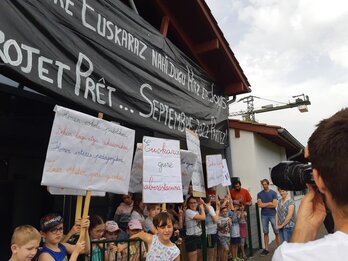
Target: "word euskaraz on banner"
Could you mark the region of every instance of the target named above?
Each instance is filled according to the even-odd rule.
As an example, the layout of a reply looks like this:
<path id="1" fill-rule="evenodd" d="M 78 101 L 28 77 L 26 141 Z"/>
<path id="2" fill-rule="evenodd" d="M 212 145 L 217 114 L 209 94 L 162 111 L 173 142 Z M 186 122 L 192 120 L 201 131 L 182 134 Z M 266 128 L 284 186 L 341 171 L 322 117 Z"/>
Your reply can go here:
<path id="1" fill-rule="evenodd" d="M 214 94 L 214 84 L 201 79 L 200 76 L 196 76 L 190 64 L 182 64 L 175 62 L 169 57 L 161 53 L 115 23 L 96 11 L 92 1 L 83 0 L 81 4 L 71 0 L 52 0 L 52 5 L 59 8 L 65 15 L 73 17 L 79 16 L 80 25 L 107 40 L 117 47 L 125 50 L 136 58 L 146 63 L 165 78 L 176 81 L 176 86 L 200 100 L 215 108 L 211 110 L 219 114 L 219 122 L 213 114 L 209 120 L 200 118 L 179 110 L 180 106 L 173 107 L 158 99 L 153 81 L 146 82 L 146 78 L 141 79 L 137 86 L 131 88 L 138 88 L 138 92 L 132 94 L 142 101 L 145 107 L 139 108 L 137 113 L 133 108 L 129 107 L 129 111 L 143 118 L 162 124 L 169 130 L 173 130 L 184 133 L 186 128 L 193 130 L 200 136 L 211 140 L 219 144 L 225 144 L 227 139 L 227 130 L 221 130 L 217 128 L 217 123 L 221 122 L 221 115 L 227 119 L 228 110 L 225 96 Z M 66 92 L 76 96 L 94 104 L 98 104 L 118 111 L 122 105 L 118 104 L 121 96 L 126 94 L 117 84 L 114 79 L 110 79 L 110 71 L 105 75 L 93 61 L 84 51 L 79 51 L 74 59 L 67 61 L 52 59 L 53 55 L 33 46 L 7 36 L 0 25 L 0 58 L 5 65 L 14 67 L 21 74 L 27 76 L 30 81 L 32 77 L 37 78 L 41 85 L 48 86 L 56 93 Z"/>

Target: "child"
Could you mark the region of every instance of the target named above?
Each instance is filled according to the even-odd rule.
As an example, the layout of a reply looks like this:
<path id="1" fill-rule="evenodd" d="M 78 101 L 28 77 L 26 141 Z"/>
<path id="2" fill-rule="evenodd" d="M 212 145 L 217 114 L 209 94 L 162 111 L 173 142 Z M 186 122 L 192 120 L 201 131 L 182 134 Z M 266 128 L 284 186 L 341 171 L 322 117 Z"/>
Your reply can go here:
<path id="1" fill-rule="evenodd" d="M 127 240 L 128 238 L 127 233 L 121 229 L 120 229 L 118 225 L 115 221 L 111 220 L 105 222 L 105 233 L 104 235 L 107 240 Z"/>
<path id="2" fill-rule="evenodd" d="M 217 224 L 219 219 L 220 211 L 220 200 L 216 201 L 216 212 L 211 204 L 211 202 L 212 196 L 209 196 L 205 198 L 205 207 L 206 217 L 205 224 L 206 228 L 207 240 L 208 254 L 207 252 L 208 261 L 211 261 L 216 260 L 216 253 L 218 236 L 217 235 Z"/>
<path id="3" fill-rule="evenodd" d="M 105 230 L 105 224 L 102 218 L 98 215 L 92 215 L 90 218 L 90 225 L 89 230 L 90 238 L 92 242 L 95 241 L 104 240 L 105 238 L 103 237 Z M 92 246 L 91 261 L 95 261 L 108 260 L 108 256 L 106 253 L 106 248 L 103 244 L 99 244 L 93 243 Z M 104 260 L 103 258 L 103 254 L 105 255 Z"/>
<path id="4" fill-rule="evenodd" d="M 144 228 L 145 232 L 148 232 L 153 234 L 157 234 L 157 231 L 153 223 L 153 219 L 159 212 L 160 214 L 161 205 L 159 204 L 148 204 L 147 207 L 148 212 L 148 216 L 145 220 L 145 223 Z"/>
<path id="5" fill-rule="evenodd" d="M 202 259 L 201 252 L 201 236 L 202 234 L 201 221 L 205 220 L 206 217 L 204 209 L 204 201 L 199 197 L 199 206 L 197 209 L 198 202 L 196 197 L 190 196 L 187 201 L 188 206 L 185 212 L 185 224 L 186 228 L 185 247 L 188 254 L 188 261 L 197 261 Z M 199 212 L 197 211 L 199 208 Z"/>
<path id="6" fill-rule="evenodd" d="M 240 259 L 238 256 L 238 247 L 240 244 L 240 230 L 239 225 L 240 213 L 239 208 L 240 204 L 238 200 L 233 200 L 233 206 L 231 216 L 232 223 L 231 230 L 231 252 L 233 260 L 234 261 L 241 261 L 244 259 Z"/>
<path id="7" fill-rule="evenodd" d="M 128 239 L 128 235 L 122 230 L 121 230 L 116 222 L 112 220 L 110 220 L 105 223 L 105 233 L 104 235 L 107 240 L 126 240 Z M 108 244 L 108 260 L 110 261 L 121 260 L 121 253 L 117 253 L 117 255 L 116 256 L 117 248 L 115 242 L 112 242 Z"/>
<path id="8" fill-rule="evenodd" d="M 29 225 L 24 225 L 16 228 L 13 233 L 11 240 L 11 249 L 12 255 L 9 261 L 24 261 L 31 260 L 36 254 L 41 240 L 41 236 L 37 229 Z"/>
<path id="9" fill-rule="evenodd" d="M 227 260 L 230 242 L 231 221 L 231 220 L 228 216 L 228 209 L 225 205 L 225 207 L 222 207 L 220 211 L 221 215 L 219 218 L 217 226 L 220 254 L 221 259 L 219 259 L 225 261 Z"/>
<path id="10" fill-rule="evenodd" d="M 145 204 L 143 203 L 142 196 L 141 194 L 134 194 L 133 197 L 134 199 L 133 208 L 131 212 L 131 215 L 130 220 L 137 219 L 141 222 L 142 226 L 143 227 L 145 223 Z"/>
<path id="11" fill-rule="evenodd" d="M 114 219 L 118 224 L 122 230 L 126 230 L 127 229 L 127 225 L 131 218 L 131 214 L 133 207 L 134 202 L 133 201 L 131 192 L 122 196 L 122 201 L 118 207 L 116 209 L 115 216 L 114 214 Z"/>
<path id="12" fill-rule="evenodd" d="M 146 249 L 144 243 L 144 242 L 129 241 L 129 248 L 127 244 L 119 244 L 116 249 L 118 252 L 122 252 L 122 260 L 125 261 L 129 260 L 132 261 L 145 260 L 146 256 Z M 127 230 L 129 237 L 131 237 L 136 234 L 140 233 L 143 230 L 142 225 L 140 221 L 136 219 L 132 219 L 128 224 L 128 230 Z"/>
<path id="13" fill-rule="evenodd" d="M 146 243 L 149 250 L 147 254 L 146 260 L 153 261 L 164 261 L 162 260 L 171 261 L 180 261 L 180 250 L 175 244 L 170 241 L 174 228 L 174 220 L 172 216 L 167 212 L 162 212 L 156 215 L 153 220 L 153 224 L 158 232 L 156 236 L 143 231 L 139 233 L 135 234 L 130 237 L 131 239 L 138 238 L 142 240 Z"/>
<path id="14" fill-rule="evenodd" d="M 240 218 L 239 222 L 240 230 L 240 235 L 241 241 L 240 245 L 243 259 L 245 259 L 247 258 L 244 247 L 245 245 L 248 232 L 247 229 L 247 213 L 243 204 L 240 207 Z"/>
<path id="15" fill-rule="evenodd" d="M 39 254 L 38 261 L 44 261 L 48 260 L 63 261 L 67 260 L 67 254 L 71 254 L 69 261 L 73 261 L 77 260 L 78 255 L 82 252 L 87 253 L 89 252 L 89 235 L 86 236 L 86 241 L 79 241 L 76 245 L 72 245 L 68 243 L 60 243 L 63 237 L 63 218 L 59 214 L 51 213 L 41 218 L 40 223 L 41 231 L 41 235 L 45 242 L 41 250 L 40 248 Z M 88 228 L 89 224 L 89 218 L 81 221 L 81 228 Z"/>

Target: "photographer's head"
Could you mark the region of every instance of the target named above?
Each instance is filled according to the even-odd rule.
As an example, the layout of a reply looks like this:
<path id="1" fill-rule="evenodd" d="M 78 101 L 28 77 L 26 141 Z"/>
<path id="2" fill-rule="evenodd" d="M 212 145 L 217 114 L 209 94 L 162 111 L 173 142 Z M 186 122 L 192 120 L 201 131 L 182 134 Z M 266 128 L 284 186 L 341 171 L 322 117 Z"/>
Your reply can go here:
<path id="1" fill-rule="evenodd" d="M 309 139 L 308 145 L 309 155 L 313 170 L 313 175 L 321 192 L 329 191 L 336 204 L 340 206 L 348 206 L 348 195 L 347 191 L 348 185 L 348 108 L 345 108 L 335 114 L 329 118 L 321 121 Z"/>

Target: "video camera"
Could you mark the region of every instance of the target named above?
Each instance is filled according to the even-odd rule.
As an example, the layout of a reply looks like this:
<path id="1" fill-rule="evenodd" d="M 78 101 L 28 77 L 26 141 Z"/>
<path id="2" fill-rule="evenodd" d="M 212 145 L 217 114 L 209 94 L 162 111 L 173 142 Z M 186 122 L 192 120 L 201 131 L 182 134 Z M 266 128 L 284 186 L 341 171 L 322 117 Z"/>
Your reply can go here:
<path id="1" fill-rule="evenodd" d="M 307 188 L 306 184 L 315 184 L 312 173 L 312 169 L 310 164 L 304 164 L 300 162 L 296 161 L 283 161 L 278 164 L 272 168 L 271 173 L 271 177 L 273 184 L 277 186 L 282 189 L 292 191 L 298 191 L 303 190 Z"/>

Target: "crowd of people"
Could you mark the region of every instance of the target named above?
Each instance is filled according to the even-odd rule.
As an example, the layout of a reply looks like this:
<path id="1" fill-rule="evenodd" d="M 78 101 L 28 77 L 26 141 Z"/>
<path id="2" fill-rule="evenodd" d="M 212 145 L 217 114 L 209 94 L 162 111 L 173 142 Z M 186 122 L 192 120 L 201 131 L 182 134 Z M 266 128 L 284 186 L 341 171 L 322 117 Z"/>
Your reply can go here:
<path id="1" fill-rule="evenodd" d="M 190 193 L 183 204 L 166 204 L 165 212 L 160 204 L 144 204 L 140 194 L 133 194 L 122 195 L 122 202 L 117 206 L 113 220 L 105 220 L 99 215 L 92 215 L 87 218 L 77 220 L 70 230 L 64 235 L 64 225 L 62 215 L 55 213 L 50 213 L 40 219 L 40 232 L 35 228 L 29 225 L 21 226 L 15 229 L 11 243 L 12 256 L 10 261 L 36 260 L 41 261 L 76 261 L 79 255 L 84 254 L 90 261 L 157 260 L 184 260 L 183 256 L 190 261 L 202 260 L 202 224 L 205 224 L 206 240 L 208 260 L 226 260 L 231 257 L 235 260 L 241 260 L 246 257 L 243 247 L 247 236 L 246 221 L 247 215 L 241 198 L 233 200 L 230 194 L 221 199 L 213 195 L 208 195 L 205 199 L 193 197 Z M 83 229 L 87 230 L 85 237 L 80 237 Z"/>
<path id="2" fill-rule="evenodd" d="M 77 221 L 67 234 L 63 236 L 63 217 L 58 214 L 48 214 L 40 219 L 40 232 L 31 225 L 25 225 L 15 228 L 11 241 L 12 256 L 9 261 L 75 261 L 80 254 L 86 254 L 91 261 L 145 260 L 181 260 L 183 245 L 189 261 L 202 260 L 202 224 L 205 224 L 206 238 L 208 260 L 227 261 L 230 255 L 234 261 L 239 261 L 245 258 L 244 246 L 247 235 L 246 225 L 247 215 L 244 207 L 252 204 L 251 197 L 248 191 L 242 188 L 240 182 L 235 182 L 233 190 L 223 200 L 216 196 L 208 196 L 205 200 L 188 195 L 183 205 L 169 204 L 164 212 L 160 204 L 144 204 L 141 198 L 128 194 L 122 197 L 122 203 L 117 207 L 114 219 L 104 222 L 102 217 L 95 215 Z M 341 260 L 348 242 L 347 213 L 348 198 L 346 192 L 348 184 L 347 174 L 348 136 L 348 109 L 344 109 L 328 119 L 322 121 L 309 140 L 309 154 L 312 164 L 314 181 L 316 186 L 308 185 L 309 191 L 302 201 L 295 221 L 295 204 L 286 191 L 279 188 L 279 200 L 276 192 L 269 188 L 269 182 L 266 178 L 261 181 L 263 189 L 257 196 L 257 204 L 261 211 L 265 247 L 261 255 L 268 255 L 269 233 L 269 224 L 271 224 L 279 246 L 281 240 L 286 242 L 277 248 L 273 257 L 273 261 L 290 260 Z M 332 215 L 336 232 L 322 239 L 314 240 L 319 229 L 323 223 L 328 209 Z M 88 230 L 84 237 L 82 236 L 84 230 Z M 142 241 L 133 241 L 138 238 Z M 291 243 L 287 242 L 291 237 Z M 132 241 L 125 243 L 127 239 Z"/>

